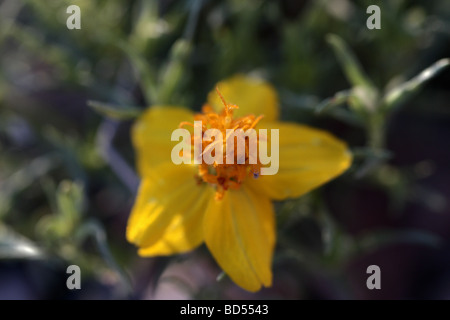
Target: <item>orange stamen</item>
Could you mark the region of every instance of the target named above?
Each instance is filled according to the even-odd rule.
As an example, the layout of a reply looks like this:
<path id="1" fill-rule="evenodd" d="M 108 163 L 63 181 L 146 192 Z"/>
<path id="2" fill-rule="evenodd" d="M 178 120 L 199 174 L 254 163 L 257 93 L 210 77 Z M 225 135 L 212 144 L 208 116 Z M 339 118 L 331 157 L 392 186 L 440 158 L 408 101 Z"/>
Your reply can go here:
<path id="1" fill-rule="evenodd" d="M 245 159 L 243 164 L 237 164 L 237 144 L 234 145 L 234 164 L 226 164 L 226 156 L 227 152 L 224 152 L 222 164 L 215 163 L 210 166 L 203 162 L 199 166 L 198 176 L 196 176 L 197 181 L 202 181 L 210 184 L 215 187 L 216 193 L 215 198 L 221 200 L 228 189 L 239 189 L 244 180 L 249 176 L 256 178 L 260 175 L 261 164 L 258 157 L 256 164 L 249 164 L 249 144 L 245 143 Z M 226 147 L 226 142 L 229 138 L 226 133 L 226 129 L 241 129 L 245 131 L 249 129 L 254 129 L 255 127 L 263 117 L 262 115 L 256 117 L 252 115 L 237 118 L 233 118 L 233 110 L 240 107 L 227 103 L 217 87 L 216 89 L 217 93 L 224 106 L 224 108 L 221 113 L 217 113 L 210 105 L 206 104 L 202 108 L 202 113 L 194 115 L 194 121 L 202 121 L 202 137 L 207 128 L 214 128 L 222 131 L 224 150 Z M 212 150 L 218 141 L 202 141 L 202 146 L 201 155 L 208 151 Z M 193 124 L 188 122 L 183 122 L 178 126 L 193 126 Z M 256 140 L 259 144 L 259 133 Z M 194 144 L 193 138 L 191 143 Z"/>

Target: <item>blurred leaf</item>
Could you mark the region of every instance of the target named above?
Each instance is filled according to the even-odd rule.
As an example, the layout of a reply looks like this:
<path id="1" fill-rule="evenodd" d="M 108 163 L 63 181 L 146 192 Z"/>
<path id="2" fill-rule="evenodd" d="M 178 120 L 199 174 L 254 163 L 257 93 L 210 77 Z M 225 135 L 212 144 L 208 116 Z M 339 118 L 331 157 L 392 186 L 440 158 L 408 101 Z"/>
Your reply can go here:
<path id="1" fill-rule="evenodd" d="M 176 103 L 173 98 L 177 91 L 184 77 L 184 75 L 187 71 L 186 65 L 193 48 L 191 42 L 183 39 L 178 39 L 173 45 L 171 49 L 169 62 L 161 73 L 160 85 L 158 88 L 157 103 L 164 105 Z"/>
<path id="2" fill-rule="evenodd" d="M 0 259 L 40 259 L 44 258 L 44 253 L 30 240 L 17 233 L 3 224 L 0 224 Z"/>
<path id="3" fill-rule="evenodd" d="M 81 143 L 85 143 L 86 140 L 78 138 L 72 135 L 65 134 L 55 128 L 50 126 L 46 126 L 42 131 L 43 136 L 47 139 L 48 142 L 52 145 L 53 149 L 57 151 L 62 163 L 73 180 L 86 182 L 88 180 L 88 176 L 86 171 L 86 167 L 84 167 L 80 157 L 82 155 L 79 151 L 79 147 Z"/>
<path id="4" fill-rule="evenodd" d="M 190 5 L 189 12 L 189 17 L 184 32 L 184 39 L 185 39 L 190 42 L 192 41 L 195 33 L 198 23 L 200 12 L 203 5 L 203 0 L 192 0 Z"/>
<path id="5" fill-rule="evenodd" d="M 54 154 L 43 156 L 30 161 L 22 168 L 4 179 L 0 183 L 0 218 L 9 211 L 12 197 L 16 194 L 27 188 L 40 177 L 44 176 L 50 171 L 60 164 L 60 158 Z"/>
<path id="6" fill-rule="evenodd" d="M 83 242 L 86 238 L 91 237 L 95 240 L 99 251 L 102 257 L 111 269 L 115 271 L 122 281 L 123 287 L 127 294 L 132 294 L 132 288 L 130 280 L 128 276 L 120 266 L 118 265 L 110 251 L 107 240 L 106 232 L 101 224 L 94 220 L 90 220 L 81 225 L 77 231 L 75 236 L 78 243 Z"/>
<path id="7" fill-rule="evenodd" d="M 287 90 L 280 90 L 280 95 L 283 106 L 284 105 L 300 109 L 311 112 L 316 112 L 318 101 L 317 97 L 308 95 L 303 95 L 295 94 Z M 329 116 L 336 119 L 348 124 L 359 127 L 363 126 L 361 119 L 347 109 L 343 108 L 326 108 L 318 115 L 323 116 Z"/>
<path id="8" fill-rule="evenodd" d="M 372 149 L 367 149 L 367 153 L 365 154 L 366 158 L 362 165 L 358 168 L 354 175 L 356 179 L 360 179 L 372 172 L 392 156 L 392 154 L 386 150 Z"/>
<path id="9" fill-rule="evenodd" d="M 4 38 L 9 32 L 11 27 L 13 27 L 16 22 L 16 19 L 25 4 L 20 1 L 3 1 L 0 5 L 0 27 L 1 25 L 0 32 L 0 42 L 3 42 Z"/>
<path id="10" fill-rule="evenodd" d="M 321 227 L 321 236 L 324 248 L 324 254 L 329 257 L 334 251 L 336 244 L 340 241 L 337 241 L 340 231 L 334 221 L 326 210 L 322 208 L 319 213 L 318 219 L 320 223 Z"/>
<path id="11" fill-rule="evenodd" d="M 134 18 L 134 25 L 133 30 L 129 38 L 129 42 L 132 47 L 138 50 L 137 52 L 144 52 L 149 43 L 156 38 L 156 39 L 169 31 L 169 25 L 166 20 L 159 17 L 158 10 L 158 1 L 138 1 L 135 6 L 136 14 Z"/>
<path id="12" fill-rule="evenodd" d="M 441 243 L 441 239 L 435 235 L 425 231 L 419 230 L 382 230 L 384 231 L 379 231 L 369 234 L 363 236 L 358 239 L 356 239 L 355 244 L 358 251 L 364 251 L 362 252 L 372 251 L 381 247 L 394 244 L 414 244 L 428 246 L 433 247 L 437 247 Z"/>
<path id="13" fill-rule="evenodd" d="M 352 88 L 352 93 L 349 97 L 349 104 L 351 108 L 359 113 L 363 116 L 366 114 L 365 110 L 373 113 L 377 109 L 379 102 L 378 100 L 379 96 L 377 90 L 373 88 L 365 87 L 361 86 L 357 86 Z"/>
<path id="14" fill-rule="evenodd" d="M 37 225 L 37 231 L 42 237 L 47 238 L 54 236 L 58 238 L 69 237 L 81 219 L 83 211 L 84 198 L 82 186 L 76 182 L 66 181 L 62 181 L 59 185 L 55 195 L 56 211 L 52 215 L 48 215 L 41 218 Z"/>
<path id="15" fill-rule="evenodd" d="M 388 159 L 392 157 L 392 153 L 388 150 L 382 150 L 378 153 L 373 150 L 372 148 L 364 147 L 358 147 L 356 148 L 352 148 L 352 153 L 355 158 L 362 157 L 360 158 L 365 158 L 380 157 L 380 156 L 385 159 Z"/>
<path id="16" fill-rule="evenodd" d="M 344 90 L 346 91 L 341 91 L 337 92 L 334 96 L 326 99 L 321 102 L 316 108 L 316 113 L 320 113 L 326 111 L 331 108 L 341 105 L 347 102 L 349 98 L 352 94 L 351 90 Z"/>
<path id="17" fill-rule="evenodd" d="M 157 95 L 156 72 L 152 69 L 150 65 L 142 56 L 142 55 L 124 41 L 119 41 L 116 45 L 126 53 L 133 67 L 136 76 L 141 86 L 142 91 L 146 99 L 146 103 L 150 104 L 154 102 Z"/>
<path id="18" fill-rule="evenodd" d="M 56 196 L 57 204 L 58 211 L 65 220 L 74 223 L 78 220 L 81 215 L 83 211 L 84 198 L 82 185 L 78 183 L 69 181 L 62 181 L 59 185 Z"/>
<path id="19" fill-rule="evenodd" d="M 289 90 L 282 88 L 277 88 L 277 92 L 279 93 L 283 106 L 286 102 L 286 104 L 291 105 L 296 108 L 312 111 L 319 102 L 318 96 L 312 95 L 295 93 Z"/>
<path id="20" fill-rule="evenodd" d="M 353 86 L 351 95 L 350 93 L 347 97 L 350 107 L 357 113 L 363 116 L 369 111 L 371 112 L 375 111 L 377 105 L 378 95 L 377 90 L 370 79 L 365 73 L 356 58 L 341 38 L 332 34 L 327 36 L 327 41 L 332 47 L 348 80 Z M 340 97 L 342 100 L 344 97 Z"/>
<path id="21" fill-rule="evenodd" d="M 431 79 L 436 76 L 443 70 L 450 65 L 450 59 L 448 58 L 446 59 L 442 59 L 438 61 L 429 67 L 424 70 L 419 74 L 410 80 L 391 90 L 384 96 L 383 101 L 383 105 L 385 110 L 389 110 L 398 106 L 404 102 L 408 99 L 412 97 L 412 95 L 422 88 L 425 83 Z"/>
<path id="22" fill-rule="evenodd" d="M 139 184 L 139 179 L 133 169 L 116 149 L 113 144 L 113 141 L 118 129 L 118 124 L 116 121 L 109 119 L 104 119 L 98 131 L 96 141 L 97 139 L 97 148 L 105 161 L 108 163 L 113 171 L 122 182 L 129 190 L 132 194 L 136 194 Z"/>
<path id="23" fill-rule="evenodd" d="M 342 39 L 338 35 L 331 34 L 326 37 L 327 42 L 331 45 L 344 71 L 347 78 L 351 84 L 355 87 L 361 86 L 367 88 L 374 88 L 374 87 L 371 81 L 365 73 L 357 60 L 353 54 Z"/>
<path id="24" fill-rule="evenodd" d="M 227 274 L 223 271 L 221 271 L 216 278 L 216 281 L 219 282 L 223 281 L 226 278 Z"/>
<path id="25" fill-rule="evenodd" d="M 90 100 L 86 103 L 100 114 L 112 118 L 121 120 L 125 120 L 134 118 L 138 116 L 142 113 L 142 109 L 137 107 L 117 105 L 96 101 Z"/>
<path id="26" fill-rule="evenodd" d="M 55 197 L 56 191 L 56 187 L 57 189 L 55 182 L 52 178 L 48 176 L 45 176 L 41 178 L 40 177 L 39 181 L 46 196 L 50 209 L 51 212 L 57 212 L 57 205 Z"/>

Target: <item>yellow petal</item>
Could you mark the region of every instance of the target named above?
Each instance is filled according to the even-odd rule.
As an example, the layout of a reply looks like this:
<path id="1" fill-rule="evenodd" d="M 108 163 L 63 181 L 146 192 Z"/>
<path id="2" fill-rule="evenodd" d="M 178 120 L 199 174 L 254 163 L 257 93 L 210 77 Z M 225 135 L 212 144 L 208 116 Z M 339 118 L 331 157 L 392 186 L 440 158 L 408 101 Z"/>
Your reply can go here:
<path id="1" fill-rule="evenodd" d="M 205 209 L 209 200 L 213 195 L 211 188 L 205 184 L 198 185 L 194 176 L 197 171 L 194 166 L 169 164 L 159 165 L 156 170 L 142 180 L 138 195 L 130 216 L 127 227 L 127 239 L 139 247 L 139 254 L 144 256 L 159 255 L 166 255 L 188 251 L 194 248 L 203 242 L 202 223 Z"/>
<path id="2" fill-rule="evenodd" d="M 204 217 L 204 235 L 206 244 L 220 266 L 236 284 L 249 291 L 258 291 L 262 285 L 270 287 L 272 280 L 271 263 L 275 240 L 275 226 L 273 206 L 268 198 L 260 197 L 246 188 L 242 188 L 238 190 L 227 190 L 222 200 L 211 200 Z"/>
<path id="3" fill-rule="evenodd" d="M 351 164 L 352 160 L 352 156 L 345 143 L 327 132 L 302 125 L 291 123 L 274 122 L 269 124 L 267 123 L 262 124 L 260 128 L 275 129 L 279 129 L 279 171 L 274 175 L 269 175 L 261 176 L 256 179 L 247 179 L 245 183 L 256 192 L 260 192 L 268 196 L 273 199 L 279 200 L 291 197 L 298 197 L 325 183 L 343 173 Z M 270 130 L 268 130 L 269 141 L 271 135 Z"/>
<path id="4" fill-rule="evenodd" d="M 171 141 L 171 136 L 173 131 L 178 128 L 180 123 L 184 121 L 193 121 L 193 113 L 187 109 L 180 107 L 160 107 L 154 106 L 145 111 L 138 119 L 133 126 L 132 131 L 132 141 L 135 149 L 139 174 L 143 177 L 147 176 L 152 169 L 159 164 L 166 162 L 171 162 L 171 154 L 172 148 L 179 142 L 175 141 Z"/>
<path id="5" fill-rule="evenodd" d="M 278 100 L 277 94 L 273 87 L 268 83 L 259 79 L 246 76 L 240 74 L 220 82 L 216 85 L 227 102 L 227 103 L 239 106 L 239 109 L 234 111 L 234 116 L 239 117 L 246 116 L 253 113 L 255 116 L 264 115 L 263 121 L 273 121 L 277 119 L 279 111 Z M 224 108 L 223 104 L 214 88 L 208 95 L 208 102 L 218 113 Z"/>

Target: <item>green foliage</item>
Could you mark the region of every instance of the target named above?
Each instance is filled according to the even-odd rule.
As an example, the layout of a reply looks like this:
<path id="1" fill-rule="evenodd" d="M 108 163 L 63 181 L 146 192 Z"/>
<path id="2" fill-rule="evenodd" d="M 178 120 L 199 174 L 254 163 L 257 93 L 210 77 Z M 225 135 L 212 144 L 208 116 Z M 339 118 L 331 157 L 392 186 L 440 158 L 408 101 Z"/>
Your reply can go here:
<path id="1" fill-rule="evenodd" d="M 59 239 L 69 237 L 73 234 L 81 220 L 81 215 L 83 211 L 83 190 L 81 185 L 67 181 L 61 182 L 56 191 L 55 208 L 55 214 L 45 216 L 38 222 L 37 229 L 38 234 L 42 237 Z"/>
<path id="2" fill-rule="evenodd" d="M 125 241 L 124 223 L 135 195 L 134 155 L 128 132 L 130 123 L 149 106 L 182 105 L 198 111 L 216 81 L 237 73 L 255 73 L 271 81 L 278 90 L 282 119 L 339 131 L 353 149 L 354 163 L 351 172 L 338 180 L 329 189 L 339 195 L 346 189 L 366 188 L 386 195 L 393 218 L 398 217 L 407 204 L 416 203 L 437 212 L 445 208 L 446 200 L 438 191 L 421 185 L 424 175 L 417 174 L 417 168 L 402 168 L 390 162 L 397 156 L 387 145 L 388 130 L 395 113 L 415 110 L 429 116 L 430 101 L 445 105 L 449 98 L 447 90 L 425 85 L 445 71 L 450 64 L 443 46 L 448 40 L 449 8 L 445 1 L 435 4 L 425 1 L 385 1 L 382 6 L 382 30 L 370 31 L 365 27 L 366 9 L 371 1 L 298 1 L 120 1 L 80 0 L 82 30 L 66 29 L 66 8 L 74 1 L 6 0 L 0 4 L 0 227 L 0 260 L 44 259 L 55 265 L 61 261 L 81 265 L 90 277 L 99 281 L 112 273 L 122 296 L 133 290 L 124 269 L 138 269 L 134 252 Z M 319 190 L 301 198 L 277 203 L 278 247 L 275 266 L 294 261 L 296 268 L 342 277 L 345 265 L 354 259 L 386 246 L 402 243 L 439 247 L 439 238 L 432 233 L 408 228 L 383 228 L 364 230 L 357 235 L 351 233 L 326 196 Z M 156 280 L 174 260 L 159 260 L 162 267 L 153 274 Z M 217 285 L 223 289 L 225 275 L 220 273 Z"/>
<path id="3" fill-rule="evenodd" d="M 87 104 L 100 114 L 114 119 L 123 120 L 132 119 L 139 116 L 142 111 L 142 109 L 135 107 L 129 106 L 117 105 L 109 104 L 97 101 L 88 101 Z"/>
<path id="4" fill-rule="evenodd" d="M 438 75 L 439 73 L 450 65 L 450 59 L 441 59 L 429 67 L 424 70 L 419 74 L 413 78 L 393 88 L 388 92 L 384 96 L 382 104 L 386 111 L 397 107 L 408 100 L 424 86 L 424 84 L 434 77 Z"/>

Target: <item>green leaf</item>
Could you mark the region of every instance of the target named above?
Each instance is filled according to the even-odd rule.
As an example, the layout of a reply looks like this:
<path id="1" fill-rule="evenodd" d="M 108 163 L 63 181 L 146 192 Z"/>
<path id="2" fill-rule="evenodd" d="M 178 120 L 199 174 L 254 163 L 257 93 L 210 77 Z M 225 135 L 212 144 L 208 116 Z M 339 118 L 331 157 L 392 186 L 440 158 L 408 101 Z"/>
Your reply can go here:
<path id="1" fill-rule="evenodd" d="M 445 58 L 447 59 L 442 59 L 436 62 L 432 65 L 424 70 L 419 74 L 410 80 L 405 82 L 399 86 L 391 90 L 384 96 L 383 101 L 383 105 L 386 111 L 398 106 L 405 101 L 413 96 L 413 94 L 422 88 L 425 83 L 437 75 L 443 70 L 450 65 L 450 58 Z"/>
<path id="2" fill-rule="evenodd" d="M 126 53 L 133 67 L 136 76 L 141 86 L 144 95 L 146 99 L 146 103 L 149 104 L 154 102 L 156 98 L 157 94 L 156 73 L 151 67 L 149 63 L 145 60 L 139 52 L 138 52 L 131 46 L 124 41 L 120 41 L 115 44 Z"/>
<path id="3" fill-rule="evenodd" d="M 295 94 L 287 90 L 280 90 L 280 95 L 283 105 L 294 108 L 298 109 L 302 109 L 309 112 L 317 112 L 318 99 L 314 96 L 304 95 Z M 346 108 L 331 108 L 325 107 L 319 115 L 322 116 L 324 115 L 329 116 L 346 123 L 357 127 L 361 127 L 365 124 L 361 120 L 361 118 L 357 116 Z M 325 99 L 324 101 L 321 103 L 325 103 Z"/>
<path id="4" fill-rule="evenodd" d="M 124 106 L 111 104 L 97 101 L 90 100 L 86 103 L 100 114 L 112 118 L 122 120 L 131 119 L 137 117 L 141 114 L 142 110 L 141 108 L 130 106 Z"/>
<path id="5" fill-rule="evenodd" d="M 61 164 L 61 159 L 54 153 L 31 160 L 29 160 L 26 165 L 12 174 L 0 180 L 0 218 L 7 214 L 9 211 L 13 201 L 13 197 L 15 196 L 29 187 L 38 179 L 46 175 L 52 170 Z"/>
<path id="6" fill-rule="evenodd" d="M 56 201 L 59 214 L 63 220 L 65 224 L 75 224 L 79 220 L 81 215 L 83 211 L 84 198 L 83 189 L 82 185 L 78 183 L 69 181 L 63 181 L 59 184 L 56 196 Z"/>
<path id="7" fill-rule="evenodd" d="M 347 78 L 351 84 L 355 87 L 361 86 L 366 88 L 370 88 L 374 89 L 374 86 L 371 81 L 365 73 L 356 58 L 350 50 L 342 39 L 336 35 L 331 34 L 326 37 L 327 42 L 331 45 L 340 63 Z"/>
<path id="8" fill-rule="evenodd" d="M 36 227 L 37 234 L 42 236 L 44 238 L 49 238 L 53 237 L 58 238 L 65 238 L 71 236 L 71 235 L 80 221 L 84 210 L 84 194 L 82 185 L 78 183 L 70 181 L 62 181 L 59 185 L 56 191 L 55 199 L 50 202 L 54 204 L 56 212 L 50 215 L 43 216 L 39 221 Z"/>
<path id="9" fill-rule="evenodd" d="M 184 39 L 178 39 L 173 45 L 170 52 L 170 57 L 169 61 L 161 73 L 160 81 L 160 85 L 158 88 L 157 103 L 164 105 L 170 104 L 174 102 L 172 98 L 181 84 L 185 74 L 187 71 L 187 62 L 193 48 L 192 43 Z"/>
<path id="10" fill-rule="evenodd" d="M 154 1 L 141 1 L 136 3 L 137 15 L 133 20 L 134 26 L 129 38 L 128 46 L 135 49 L 138 52 L 145 52 L 147 46 L 152 45 L 157 38 L 168 32 L 169 27 L 161 23 L 158 13 L 158 2 Z"/>
<path id="11" fill-rule="evenodd" d="M 30 240 L 17 233 L 3 224 L 0 224 L 0 259 L 40 259 L 44 257 L 43 251 L 38 247 Z"/>
<path id="12" fill-rule="evenodd" d="M 326 111 L 331 108 L 341 105 L 347 102 L 349 98 L 352 94 L 351 90 L 344 90 L 346 91 L 341 91 L 337 92 L 334 96 L 326 99 L 321 102 L 316 108 L 316 113 L 320 113 Z"/>

